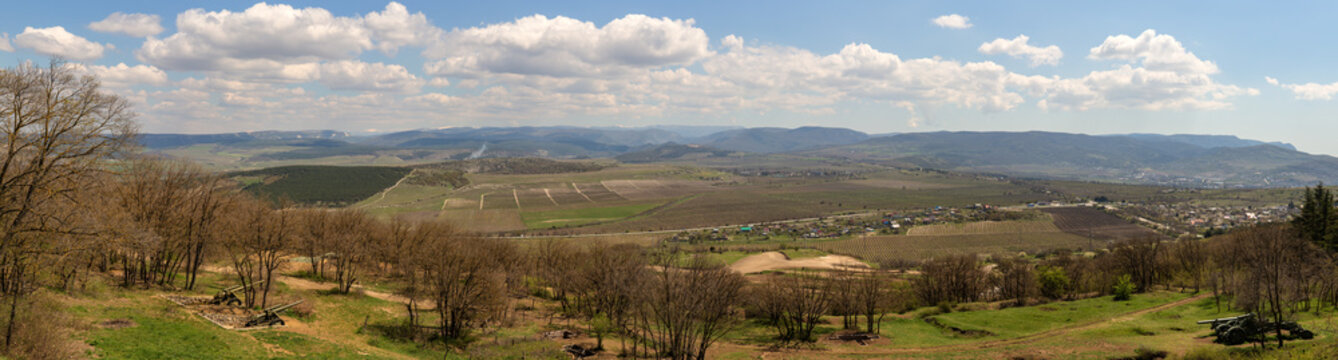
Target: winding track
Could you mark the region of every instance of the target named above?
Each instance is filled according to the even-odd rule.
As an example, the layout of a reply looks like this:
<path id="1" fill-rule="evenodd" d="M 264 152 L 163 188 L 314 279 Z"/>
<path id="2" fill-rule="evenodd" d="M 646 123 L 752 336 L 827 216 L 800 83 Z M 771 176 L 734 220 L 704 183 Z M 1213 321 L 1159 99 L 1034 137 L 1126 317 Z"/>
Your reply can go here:
<path id="1" fill-rule="evenodd" d="M 913 348 L 899 348 L 858 351 L 841 350 L 833 351 L 824 351 L 823 354 L 862 355 L 933 353 L 955 352 L 994 348 L 1015 345 L 1029 344 L 1039 340 L 1054 338 L 1076 332 L 1121 322 L 1129 321 L 1139 316 L 1188 304 L 1211 296 L 1210 291 L 1191 297 L 1152 307 L 1126 313 L 1107 319 L 1078 324 L 1070 325 L 1033 334 L 1013 338 L 994 340 L 972 343 Z"/>

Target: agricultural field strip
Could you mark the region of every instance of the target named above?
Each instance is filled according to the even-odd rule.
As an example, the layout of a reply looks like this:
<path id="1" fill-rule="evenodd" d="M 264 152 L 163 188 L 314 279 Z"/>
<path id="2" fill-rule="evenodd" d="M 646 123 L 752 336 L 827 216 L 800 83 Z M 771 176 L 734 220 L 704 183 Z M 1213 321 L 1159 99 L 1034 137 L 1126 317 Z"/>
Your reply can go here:
<path id="1" fill-rule="evenodd" d="M 493 238 L 514 239 L 545 238 L 573 238 L 623 236 L 649 234 L 668 234 L 686 231 L 695 231 L 716 229 L 722 226 L 705 226 L 700 227 L 645 231 L 619 232 L 576 234 L 531 235 L 501 236 L 493 236 Z M 764 222 L 767 224 L 780 224 L 815 221 L 822 219 L 834 219 L 867 216 L 875 215 L 881 213 L 878 211 L 868 211 L 862 212 L 824 217 L 816 217 Z M 643 215 L 639 214 L 627 219 Z M 647 212 L 657 210 L 652 209 Z"/>
<path id="2" fill-rule="evenodd" d="M 890 354 L 955 352 L 1025 344 L 1048 338 L 1054 338 L 1080 331 L 1094 328 L 1100 325 L 1124 322 L 1138 316 L 1186 305 L 1210 297 L 1212 293 L 1207 292 L 1164 304 L 1120 314 L 1110 318 L 1066 326 L 1037 333 L 1011 338 L 972 343 L 913 348 L 886 348 L 874 350 L 855 351 L 845 350 L 833 350 L 832 354 L 850 354 L 877 355 Z"/>
<path id="3" fill-rule="evenodd" d="M 571 186 L 575 189 L 575 191 L 588 201 L 593 203 L 594 201 L 588 196 L 583 192 L 581 190 L 577 185 L 575 182 L 571 182 Z"/>
<path id="4" fill-rule="evenodd" d="M 560 206 L 560 205 L 552 196 L 548 188 L 544 188 L 543 190 L 548 199 L 556 206 Z"/>

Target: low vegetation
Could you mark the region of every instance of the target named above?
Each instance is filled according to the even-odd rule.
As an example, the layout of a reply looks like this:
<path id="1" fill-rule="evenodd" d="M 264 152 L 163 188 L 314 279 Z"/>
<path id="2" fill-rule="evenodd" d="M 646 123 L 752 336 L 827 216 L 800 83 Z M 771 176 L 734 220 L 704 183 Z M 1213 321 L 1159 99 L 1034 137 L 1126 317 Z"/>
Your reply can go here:
<path id="1" fill-rule="evenodd" d="M 398 167 L 360 166 L 345 167 L 335 166 L 297 165 L 231 173 L 230 176 L 241 177 L 263 177 L 262 181 L 246 186 L 245 190 L 263 198 L 275 201 L 286 200 L 303 204 L 333 206 L 341 206 L 358 202 L 392 186 L 410 173 L 411 169 Z"/>

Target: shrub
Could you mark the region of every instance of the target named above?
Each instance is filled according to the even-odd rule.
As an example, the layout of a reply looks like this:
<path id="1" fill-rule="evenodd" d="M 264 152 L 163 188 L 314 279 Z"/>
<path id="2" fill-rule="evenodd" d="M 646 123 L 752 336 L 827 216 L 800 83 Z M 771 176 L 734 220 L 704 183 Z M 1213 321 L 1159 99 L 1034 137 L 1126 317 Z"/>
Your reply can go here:
<path id="1" fill-rule="evenodd" d="M 1127 274 L 1119 276 L 1113 289 L 1114 291 L 1114 301 L 1126 301 L 1131 299 L 1131 295 L 1135 288 L 1130 275 Z"/>
<path id="2" fill-rule="evenodd" d="M 1047 298 L 1058 299 L 1064 296 L 1068 291 L 1070 284 L 1070 280 L 1062 267 L 1042 267 L 1037 275 L 1037 282 L 1039 283 L 1041 294 Z"/>
<path id="3" fill-rule="evenodd" d="M 953 303 L 948 301 L 941 301 L 936 305 L 939 313 L 951 313 L 953 310 Z"/>

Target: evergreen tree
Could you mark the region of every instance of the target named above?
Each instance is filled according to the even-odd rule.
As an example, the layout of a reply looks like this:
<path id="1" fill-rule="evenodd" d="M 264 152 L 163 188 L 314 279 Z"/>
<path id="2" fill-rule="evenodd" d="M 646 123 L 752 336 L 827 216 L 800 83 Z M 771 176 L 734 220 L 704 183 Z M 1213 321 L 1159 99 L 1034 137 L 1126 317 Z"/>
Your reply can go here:
<path id="1" fill-rule="evenodd" d="M 1304 202 L 1300 216 L 1292 220 L 1292 224 L 1301 237 L 1317 244 L 1331 251 L 1338 250 L 1338 211 L 1334 210 L 1334 195 L 1320 183 L 1314 188 L 1306 188 L 1304 194 Z"/>

